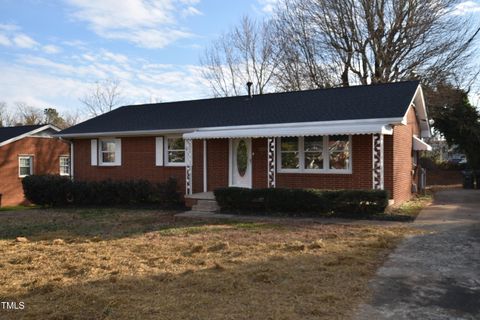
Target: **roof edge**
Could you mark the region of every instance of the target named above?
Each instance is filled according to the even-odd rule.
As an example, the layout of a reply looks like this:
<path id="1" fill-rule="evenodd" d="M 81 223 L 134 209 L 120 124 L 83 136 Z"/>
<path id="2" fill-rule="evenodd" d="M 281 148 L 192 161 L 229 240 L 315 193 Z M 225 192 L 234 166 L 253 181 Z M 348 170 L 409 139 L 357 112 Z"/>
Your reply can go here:
<path id="1" fill-rule="evenodd" d="M 231 126 L 214 127 L 192 128 L 182 128 L 159 130 L 148 130 L 126 131 L 98 132 L 75 134 L 55 134 L 54 136 L 65 138 L 92 138 L 96 137 L 129 136 L 149 136 L 179 133 L 187 133 L 197 131 L 211 131 L 234 130 L 238 130 L 268 128 L 272 129 L 289 127 L 324 126 L 355 125 L 360 123 L 367 124 L 392 125 L 401 124 L 403 117 L 397 117 L 393 118 L 381 118 L 361 119 L 343 120 L 325 121 L 307 122 L 285 123 L 263 124 Z"/>
<path id="2" fill-rule="evenodd" d="M 57 132 L 58 132 L 62 131 L 57 127 L 50 124 L 47 124 L 40 127 L 30 131 L 17 136 L 9 139 L 2 142 L 0 142 L 0 147 L 6 145 L 24 138 L 39 132 L 43 131 L 47 129 L 51 129 Z M 51 136 L 55 136 L 57 135 L 53 135 Z"/>

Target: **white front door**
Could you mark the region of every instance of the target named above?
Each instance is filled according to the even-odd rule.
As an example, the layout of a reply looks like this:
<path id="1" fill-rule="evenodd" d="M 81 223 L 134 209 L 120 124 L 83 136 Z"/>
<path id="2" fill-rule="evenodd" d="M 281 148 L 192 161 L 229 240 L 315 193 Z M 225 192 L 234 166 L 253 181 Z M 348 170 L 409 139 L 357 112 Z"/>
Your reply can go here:
<path id="1" fill-rule="evenodd" d="M 252 168 L 251 145 L 251 139 L 240 138 L 242 139 L 230 139 L 230 185 L 237 187 L 252 188 Z"/>

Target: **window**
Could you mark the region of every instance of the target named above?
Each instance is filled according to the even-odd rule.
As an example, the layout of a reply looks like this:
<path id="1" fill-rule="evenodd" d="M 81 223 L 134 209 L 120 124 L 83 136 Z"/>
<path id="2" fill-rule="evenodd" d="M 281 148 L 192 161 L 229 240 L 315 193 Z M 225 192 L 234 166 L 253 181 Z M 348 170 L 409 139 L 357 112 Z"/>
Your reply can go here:
<path id="1" fill-rule="evenodd" d="M 313 136 L 311 137 L 304 137 L 304 169 L 324 169 L 323 148 L 323 136 Z"/>
<path id="2" fill-rule="evenodd" d="M 281 138 L 281 167 L 287 169 L 299 169 L 299 138 L 293 137 L 289 137 L 287 138 Z"/>
<path id="3" fill-rule="evenodd" d="M 60 156 L 59 160 L 60 168 L 60 175 L 65 176 L 69 176 L 70 174 L 70 157 L 68 156 Z"/>
<path id="4" fill-rule="evenodd" d="M 121 139 L 99 139 L 99 164 L 102 166 L 116 166 L 121 165 Z"/>
<path id="5" fill-rule="evenodd" d="M 166 156 L 167 164 L 171 166 L 181 166 L 185 165 L 185 143 L 182 137 L 166 137 L 166 143 L 167 147 L 165 153 L 166 151 Z"/>
<path id="6" fill-rule="evenodd" d="M 280 151 L 278 154 L 279 172 L 307 172 L 330 173 L 351 173 L 351 156 L 350 152 L 351 144 L 351 137 L 347 135 L 335 135 L 333 136 L 319 136 L 297 137 L 288 137 L 279 139 L 279 147 Z"/>
<path id="7" fill-rule="evenodd" d="M 337 135 L 333 136 L 329 136 L 328 148 L 329 152 L 329 169 L 338 170 L 348 170 L 349 166 L 350 152 L 349 153 L 350 145 L 350 140 L 349 136 L 343 135 Z"/>
<path id="8" fill-rule="evenodd" d="M 28 176 L 33 174 L 33 157 L 31 156 L 20 156 L 19 159 L 19 177 L 23 177 Z"/>

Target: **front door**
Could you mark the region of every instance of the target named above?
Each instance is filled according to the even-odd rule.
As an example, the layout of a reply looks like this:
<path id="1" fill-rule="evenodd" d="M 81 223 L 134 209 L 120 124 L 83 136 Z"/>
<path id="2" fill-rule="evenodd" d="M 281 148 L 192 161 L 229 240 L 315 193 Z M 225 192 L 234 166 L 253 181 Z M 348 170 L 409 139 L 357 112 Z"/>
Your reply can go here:
<path id="1" fill-rule="evenodd" d="M 242 139 L 232 139 L 230 146 L 230 176 L 231 174 L 230 184 L 231 186 L 248 188 L 252 188 L 252 168 L 251 145 L 251 139 L 240 138 Z"/>

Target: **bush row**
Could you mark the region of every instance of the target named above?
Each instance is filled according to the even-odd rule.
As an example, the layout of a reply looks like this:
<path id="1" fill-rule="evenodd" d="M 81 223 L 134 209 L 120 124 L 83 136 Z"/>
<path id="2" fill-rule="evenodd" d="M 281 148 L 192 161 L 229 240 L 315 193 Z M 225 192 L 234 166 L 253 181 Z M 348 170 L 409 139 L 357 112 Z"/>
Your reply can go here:
<path id="1" fill-rule="evenodd" d="M 24 192 L 27 199 L 34 204 L 44 206 L 58 206 L 75 205 L 86 206 L 91 205 L 110 206 L 121 205 L 144 204 L 156 204 L 167 207 L 179 205 L 180 201 L 180 196 L 177 190 L 177 183 L 175 179 L 171 178 L 167 182 L 159 184 L 153 184 L 146 180 L 126 181 L 116 181 L 108 180 L 96 182 L 91 182 L 73 181 L 67 177 L 51 175 L 35 175 L 25 177 L 22 181 Z"/>
<path id="2" fill-rule="evenodd" d="M 388 204 L 388 195 L 386 191 L 382 190 L 331 190 L 297 189 L 251 189 L 230 187 L 215 190 L 215 196 L 218 203 L 223 211 L 247 213 L 282 213 L 299 216 L 303 215 L 307 216 L 316 215 L 334 215 L 347 217 L 354 215 L 365 215 L 383 213 Z"/>

